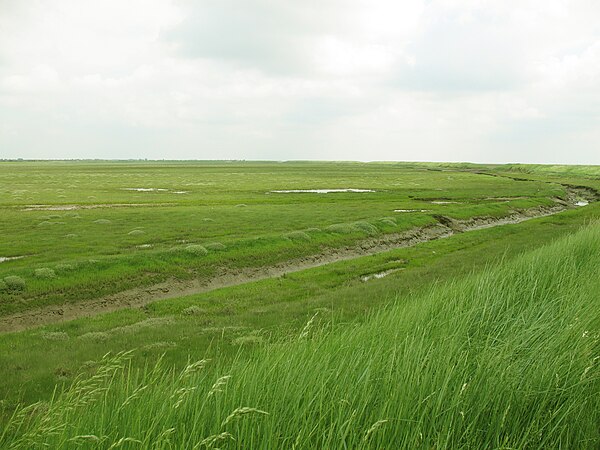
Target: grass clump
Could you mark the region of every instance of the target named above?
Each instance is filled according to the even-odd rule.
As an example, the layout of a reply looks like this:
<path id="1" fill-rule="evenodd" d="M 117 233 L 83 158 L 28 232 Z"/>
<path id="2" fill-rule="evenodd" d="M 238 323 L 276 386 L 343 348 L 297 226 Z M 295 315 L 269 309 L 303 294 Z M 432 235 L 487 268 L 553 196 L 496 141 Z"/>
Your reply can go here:
<path id="1" fill-rule="evenodd" d="M 182 314 L 185 315 L 189 315 L 189 316 L 205 314 L 206 310 L 195 305 L 192 305 L 182 310 Z"/>
<path id="2" fill-rule="evenodd" d="M 110 335 L 106 332 L 88 332 L 79 336 L 78 339 L 96 342 L 103 342 L 109 339 Z"/>
<path id="3" fill-rule="evenodd" d="M 35 269 L 34 274 L 36 278 L 48 279 L 55 278 L 56 274 L 54 270 L 50 268 L 37 268 L 39 269 Z"/>
<path id="4" fill-rule="evenodd" d="M 396 225 L 397 227 L 397 223 L 395 219 L 396 218 L 389 217 L 385 217 L 380 219 L 379 218 L 379 223 L 389 226 L 395 227 Z"/>
<path id="5" fill-rule="evenodd" d="M 56 265 L 54 270 L 58 272 L 67 272 L 71 271 L 75 269 L 75 266 L 72 264 L 65 263 L 61 263 Z"/>
<path id="6" fill-rule="evenodd" d="M 342 223 L 338 224 L 334 224 L 327 227 L 327 231 L 334 233 L 343 234 L 349 234 L 357 232 L 357 229 L 350 224 Z"/>
<path id="7" fill-rule="evenodd" d="M 198 244 L 192 244 L 185 247 L 185 252 L 195 256 L 202 256 L 208 254 L 208 250 L 202 245 Z"/>
<path id="8" fill-rule="evenodd" d="M 348 234 L 360 232 L 369 235 L 374 235 L 379 233 L 378 228 L 366 221 L 356 221 L 358 222 L 348 223 L 334 224 L 327 227 L 327 231 L 340 234 Z"/>
<path id="9" fill-rule="evenodd" d="M 4 282 L 6 286 L 7 289 L 13 291 L 18 291 L 25 290 L 26 288 L 26 284 L 25 280 L 21 277 L 12 275 L 13 276 L 8 276 L 4 278 Z"/>
<path id="10" fill-rule="evenodd" d="M 204 247 L 208 250 L 215 251 L 221 251 L 226 250 L 226 246 L 223 244 L 219 242 L 213 242 L 205 244 L 204 243 Z"/>
<path id="11" fill-rule="evenodd" d="M 259 335 L 254 334 L 250 334 L 250 335 L 243 336 L 236 338 L 232 340 L 232 344 L 240 346 L 248 346 L 261 344 L 265 341 L 263 337 Z"/>
<path id="12" fill-rule="evenodd" d="M 62 332 L 58 331 L 57 332 L 45 331 L 40 334 L 40 335 L 44 340 L 51 341 L 65 341 L 69 340 L 69 336 L 66 332 Z"/>
<path id="13" fill-rule="evenodd" d="M 300 231 L 296 231 L 285 234 L 284 237 L 285 238 L 292 241 L 309 241 L 312 239 L 306 232 Z"/>
<path id="14" fill-rule="evenodd" d="M 358 230 L 363 232 L 368 235 L 374 235 L 379 233 L 379 231 L 376 226 L 366 221 L 358 221 L 352 224 L 354 228 Z"/>
<path id="15" fill-rule="evenodd" d="M 153 368 L 140 371 L 128 370 L 127 353 L 105 358 L 92 378 L 80 378 L 70 389 L 52 398 L 45 408 L 34 406 L 18 410 L 0 434 L 1 448 L 71 448 L 75 442 L 93 435 L 103 440 L 99 448 L 108 448 L 126 437 L 136 441 L 135 448 L 194 448 L 229 445 L 235 448 L 371 448 L 375 449 L 488 448 L 597 448 L 600 443 L 600 366 L 597 359 L 600 346 L 600 279 L 596 276 L 600 261 L 600 229 L 599 225 L 466 279 L 436 286 L 420 297 L 406 298 L 353 326 L 323 327 L 276 344 L 258 346 L 250 358 L 239 358 L 226 362 L 200 360 L 176 374 L 162 362 Z"/>

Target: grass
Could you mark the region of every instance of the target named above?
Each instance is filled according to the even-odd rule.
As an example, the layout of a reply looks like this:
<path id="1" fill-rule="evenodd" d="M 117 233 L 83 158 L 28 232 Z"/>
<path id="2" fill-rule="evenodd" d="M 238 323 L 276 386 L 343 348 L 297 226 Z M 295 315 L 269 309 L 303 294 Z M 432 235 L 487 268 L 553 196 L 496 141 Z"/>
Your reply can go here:
<path id="1" fill-rule="evenodd" d="M 465 279 L 437 285 L 422 295 L 399 299 L 364 322 L 348 326 L 335 326 L 312 319 L 297 336 L 263 346 L 258 339 L 252 357 L 227 362 L 200 360 L 175 373 L 163 362 L 137 370 L 130 367 L 128 352 L 100 359 L 91 377 L 81 376 L 71 387 L 48 402 L 17 411 L 0 438 L 6 448 L 70 448 L 80 445 L 90 448 L 214 448 L 414 448 L 594 448 L 600 444 L 598 425 L 600 418 L 600 307 L 596 293 L 600 286 L 596 268 L 600 265 L 600 226 L 594 224 L 575 234 Z"/>
<path id="2" fill-rule="evenodd" d="M 354 244 L 368 235 L 395 233 L 436 222 L 433 215 L 440 214 L 461 219 L 477 216 L 500 216 L 509 214 L 512 209 L 551 204 L 551 197 L 565 195 L 564 187 L 538 179 L 520 183 L 507 178 L 485 176 L 466 170 L 442 171 L 410 164 L 166 162 L 0 162 L 0 235 L 0 257 L 21 256 L 25 258 L 0 263 L 0 277 L 20 276 L 28 287 L 20 293 L 0 292 L 0 314 L 4 315 L 67 302 L 79 302 L 139 286 L 147 286 L 173 278 L 182 280 L 212 276 L 216 265 L 232 269 L 260 267 L 314 254 L 324 248 L 336 248 Z M 203 259 L 181 252 L 173 254 L 169 251 L 186 243 L 205 246 L 216 241 L 227 247 Z M 375 189 L 368 193 L 298 194 L 274 194 L 269 191 L 280 189 L 349 188 Z M 57 277 L 40 278 L 35 276 L 35 269 L 48 268 L 56 271 Z M 399 214 L 389 219 L 395 209 L 429 210 L 424 213 Z M 71 264 L 73 271 L 58 273 L 56 265 Z M 299 233 L 308 233 L 311 240 L 288 238 Z M 458 202 L 451 204 L 430 203 L 441 198 Z M 164 189 L 160 191 L 136 191 L 129 188 Z M 324 231 L 308 232 L 316 228 Z"/>
<path id="3" fill-rule="evenodd" d="M 553 216 L 509 226 L 487 229 L 259 281 L 0 336 L 0 412 L 3 424 L 19 405 L 42 401 L 36 413 L 24 412 L 33 422 L 3 436 L 6 443 L 35 437 L 47 409 L 58 427 L 68 419 L 57 412 L 78 389 L 99 373 L 114 374 L 120 395 L 133 395 L 127 386 L 158 383 L 149 400 L 149 411 L 135 411 L 111 433 L 102 428 L 66 442 L 51 441 L 51 446 L 95 448 L 148 446 L 151 439 L 156 448 L 189 448 L 207 438 L 202 447 L 254 447 L 265 441 L 265 448 L 309 447 L 384 447 L 395 438 L 407 448 L 458 447 L 498 447 L 536 448 L 553 447 L 593 448 L 598 442 L 564 429 L 557 420 L 575 420 L 569 415 L 535 416 L 541 392 L 557 394 L 555 386 L 516 390 L 533 401 L 529 409 L 539 421 L 520 442 L 508 440 L 490 444 L 484 419 L 479 416 L 465 429 L 448 420 L 445 428 L 436 428 L 444 409 L 437 404 L 426 411 L 403 406 L 395 419 L 383 413 L 394 410 L 386 399 L 423 401 L 436 382 L 448 384 L 451 374 L 438 368 L 479 371 L 479 363 L 491 364 L 485 345 L 511 343 L 517 354 L 493 362 L 509 376 L 535 376 L 527 368 L 555 364 L 555 354 L 544 353 L 538 341 L 549 337 L 541 334 L 521 346 L 490 328 L 490 342 L 464 334 L 464 322 L 479 323 L 465 296 L 479 279 L 507 279 L 498 295 L 510 294 L 511 283 L 540 303 L 540 319 L 532 322 L 532 332 L 556 320 L 554 307 L 570 312 L 561 302 L 548 303 L 551 292 L 531 278 L 514 278 L 515 257 L 569 235 L 599 216 L 599 203 Z M 565 197 L 564 183 L 600 189 L 594 168 L 562 168 L 436 164 L 275 163 L 150 163 L 87 162 L 1 163 L 0 179 L 0 233 L 0 257 L 25 256 L 0 263 L 0 315 L 29 311 L 41 306 L 81 303 L 133 287 L 147 286 L 170 279 L 210 281 L 216 273 L 247 273 L 342 248 L 360 248 L 361 242 L 435 223 L 437 214 L 461 220 L 479 216 L 505 216 L 513 210 L 554 205 L 553 197 Z M 289 405 L 308 408 L 297 419 L 278 409 L 276 398 L 261 394 L 256 374 L 248 392 L 239 378 L 256 369 L 283 392 L 282 379 L 291 383 Z M 587 295 L 595 289 L 585 277 L 596 262 L 589 254 L 580 258 L 582 285 L 569 292 L 557 274 L 556 296 L 582 295 L 581 304 L 595 300 Z M 214 424 L 199 402 L 185 407 L 188 397 L 209 393 L 216 382 L 210 402 L 219 394 L 240 393 L 213 409 Z M 268 194 L 272 189 L 349 188 L 375 189 L 369 193 L 301 194 Z M 420 385 L 417 362 L 400 362 L 410 352 L 409 337 L 419 356 L 439 358 L 440 365 L 422 366 L 431 383 Z M 211 359 L 199 373 L 185 376 L 194 386 L 178 381 L 190 359 Z M 539 253 L 549 259 L 572 258 L 560 243 Z M 416 442 L 410 413 L 431 425 Z M 536 442 L 533 436 L 544 423 L 556 424 L 549 440 Z M 569 402 L 577 396 L 563 384 L 565 412 L 584 413 Z M 162 426 L 175 418 L 184 417 L 185 432 L 174 423 L 176 437 Z M 317 385 L 301 390 L 305 364 Z M 349 366 L 350 353 L 367 362 L 364 371 Z M 273 441 L 250 430 L 256 424 L 267 426 Z M 589 229 L 568 244 L 586 241 L 595 248 Z M 464 355 L 450 352 L 462 339 L 470 345 Z M 401 346 L 392 354 L 383 351 L 384 338 Z M 110 416 L 93 405 L 104 425 L 114 425 Z M 452 282 L 489 264 L 484 274 Z M 360 401 L 377 408 L 387 405 L 376 418 Z M 136 419 L 156 425 L 152 430 L 126 421 Z M 436 301 L 448 306 L 431 320 Z M 529 271 L 539 277 L 538 260 L 528 255 L 534 266 Z M 60 399 L 52 394 L 54 390 L 73 389 Z M 333 379 L 344 381 L 347 392 L 338 391 Z M 383 279 L 362 280 L 376 273 L 390 273 Z M 507 413 L 528 411 L 516 402 Z M 75 206 L 81 209 L 39 210 L 35 204 L 56 209 Z M 477 414 L 493 416 L 498 411 L 474 409 Z M 95 377 L 98 389 L 114 387 Z M 380 398 L 374 381 L 386 382 Z M 170 413 L 166 396 L 180 406 Z M 167 191 L 131 191 L 124 188 L 153 188 Z M 374 314 L 396 297 L 397 305 Z M 535 317 L 518 315 L 524 327 Z M 282 415 L 287 424 L 272 421 L 275 413 Z M 401 379 L 392 376 L 405 371 L 416 372 Z M 334 394 L 344 395 L 333 410 Z M 483 402 L 499 398 L 476 394 Z M 100 362 L 107 352 L 119 356 Z M 284 371 L 283 360 L 297 375 Z M 450 351 L 448 357 L 432 345 Z M 522 363 L 512 366 L 513 356 Z M 393 210 L 416 210 L 400 214 Z M 506 322 L 506 315 L 493 313 Z"/>
<path id="4" fill-rule="evenodd" d="M 266 341 L 276 340 L 299 332 L 315 311 L 335 315 L 337 322 L 360 321 L 368 312 L 387 303 L 396 295 L 404 297 L 421 292 L 429 286 L 476 271 L 484 264 L 496 264 L 499 257 L 509 260 L 525 251 L 553 241 L 576 231 L 582 223 L 598 216 L 598 203 L 557 215 L 518 224 L 470 232 L 408 248 L 398 249 L 376 255 L 331 264 L 278 277 L 150 304 L 142 309 L 126 309 L 27 331 L 0 336 L 0 399 L 4 415 L 11 412 L 17 403 L 47 400 L 55 387 L 72 383 L 80 367 L 90 360 L 99 358 L 108 351 L 116 353 L 134 348 L 140 349 L 132 360 L 132 365 L 139 368 L 161 356 L 169 366 L 181 368 L 189 357 L 233 358 L 239 350 L 236 340 L 257 332 Z M 54 342 L 40 338 L 40 332 L 62 332 L 70 336 L 68 341 Z M 364 276 L 398 269 L 385 278 L 362 282 Z M 168 320 L 148 322 L 151 318 Z M 167 348 L 161 345 L 166 342 L 171 343 Z M 138 322 L 146 325 L 133 327 Z"/>

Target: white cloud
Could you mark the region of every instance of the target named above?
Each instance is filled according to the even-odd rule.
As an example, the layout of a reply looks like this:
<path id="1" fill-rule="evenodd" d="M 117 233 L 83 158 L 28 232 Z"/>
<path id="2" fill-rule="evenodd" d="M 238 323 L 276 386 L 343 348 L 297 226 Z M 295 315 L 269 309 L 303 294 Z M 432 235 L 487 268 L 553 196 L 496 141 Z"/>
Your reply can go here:
<path id="1" fill-rule="evenodd" d="M 477 0 L 377 0 L 309 0 L 302 2 L 263 0 L 106 0 L 102 2 L 87 0 L 4 0 L 0 10 L 0 157 L 97 157 L 329 159 L 405 159 L 574 162 L 600 163 L 598 143 L 600 88 L 600 4 L 590 0 L 505 1 Z"/>

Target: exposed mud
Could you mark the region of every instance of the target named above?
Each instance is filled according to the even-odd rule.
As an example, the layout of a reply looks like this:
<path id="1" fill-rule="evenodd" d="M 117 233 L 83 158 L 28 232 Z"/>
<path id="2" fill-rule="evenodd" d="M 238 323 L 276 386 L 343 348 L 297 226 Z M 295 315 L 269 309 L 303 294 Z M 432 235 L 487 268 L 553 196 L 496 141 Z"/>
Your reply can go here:
<path id="1" fill-rule="evenodd" d="M 126 308 L 142 307 L 154 301 L 190 295 L 279 276 L 340 261 L 376 254 L 398 248 L 408 247 L 460 233 L 509 224 L 515 224 L 528 220 L 552 215 L 574 207 L 584 194 L 569 186 L 569 202 L 557 203 L 550 207 L 541 206 L 536 208 L 518 211 L 503 217 L 478 217 L 465 220 L 458 220 L 441 215 L 434 215 L 438 223 L 400 233 L 367 238 L 353 246 L 325 250 L 319 254 L 285 262 L 268 267 L 233 270 L 223 267 L 211 279 L 172 280 L 149 287 L 132 289 L 94 300 L 57 306 L 49 306 L 0 318 L 0 333 L 15 332 L 53 323 L 61 322 Z M 593 201 L 597 199 L 586 190 L 585 201 Z"/>

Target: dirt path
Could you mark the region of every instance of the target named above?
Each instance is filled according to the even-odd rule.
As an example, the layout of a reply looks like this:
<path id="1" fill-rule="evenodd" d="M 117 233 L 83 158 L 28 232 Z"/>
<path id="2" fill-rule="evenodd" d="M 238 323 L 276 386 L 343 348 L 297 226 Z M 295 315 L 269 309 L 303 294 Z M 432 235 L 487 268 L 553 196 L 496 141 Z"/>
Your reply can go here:
<path id="1" fill-rule="evenodd" d="M 463 221 L 455 220 L 441 215 L 435 216 L 437 224 L 400 233 L 368 238 L 360 242 L 356 246 L 330 249 L 320 254 L 289 261 L 268 267 L 242 269 L 235 272 L 225 268 L 212 279 L 172 280 L 149 287 L 136 288 L 85 302 L 44 307 L 26 312 L 0 317 L 0 333 L 16 332 L 50 324 L 62 322 L 127 308 L 141 307 L 155 301 L 201 293 L 217 289 L 280 276 L 291 273 L 332 263 L 385 252 L 393 249 L 412 246 L 437 239 L 449 237 L 458 233 L 522 222 L 530 219 L 548 216 L 564 211 L 572 206 L 562 202 L 550 207 L 540 207 L 524 211 L 516 212 L 503 218 L 474 218 Z"/>

